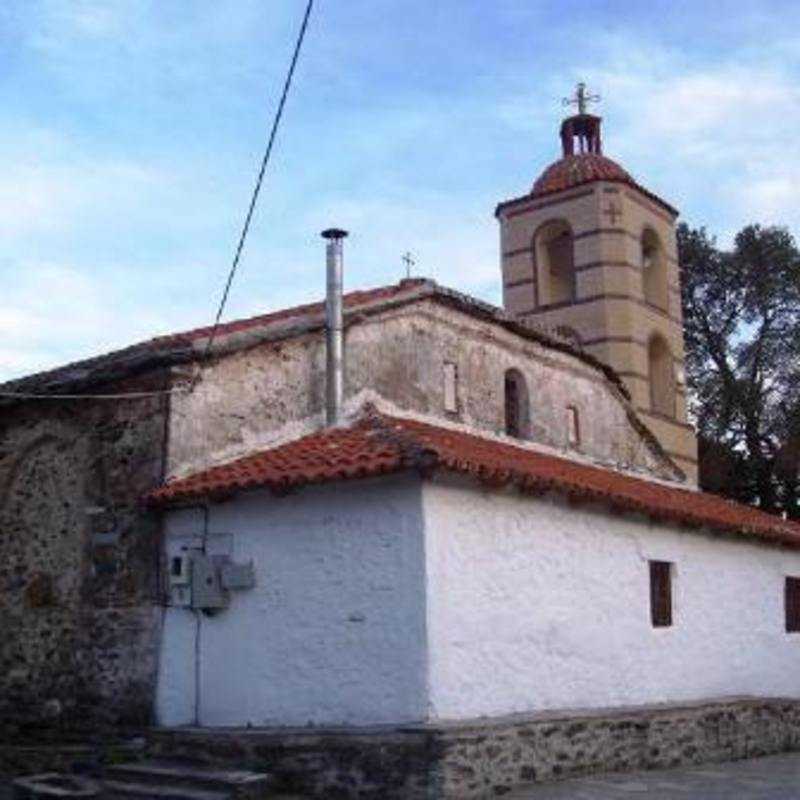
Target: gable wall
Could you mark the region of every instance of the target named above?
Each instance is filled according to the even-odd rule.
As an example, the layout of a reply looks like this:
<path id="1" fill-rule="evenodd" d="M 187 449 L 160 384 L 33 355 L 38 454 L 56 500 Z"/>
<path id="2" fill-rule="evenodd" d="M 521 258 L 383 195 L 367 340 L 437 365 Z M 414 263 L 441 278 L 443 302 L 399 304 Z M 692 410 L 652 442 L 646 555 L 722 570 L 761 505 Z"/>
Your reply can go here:
<path id="1" fill-rule="evenodd" d="M 570 506 L 558 500 L 537 499 L 510 492 L 482 491 L 450 478 L 424 484 L 424 501 L 432 719 L 472 718 L 551 709 L 608 707 L 693 700 L 735 695 L 800 697 L 800 634 L 785 633 L 784 582 L 786 575 L 800 575 L 800 553 L 656 525 L 627 516 L 613 516 L 600 509 Z M 673 627 L 653 628 L 650 621 L 649 559 L 674 562 Z"/>
<path id="2" fill-rule="evenodd" d="M 557 448 L 566 448 L 566 406 L 571 404 L 579 407 L 582 454 L 601 461 L 635 466 L 663 477 L 674 477 L 674 467 L 651 451 L 631 425 L 620 396 L 597 370 L 574 358 L 437 303 L 426 301 L 361 320 L 346 329 L 346 393 L 349 398 L 368 389 L 406 410 L 445 419 L 495 434 L 504 432 L 504 373 L 512 367 L 521 370 L 528 384 L 531 398 L 530 439 Z M 289 439 L 307 432 L 300 424 L 314 414 L 322 421 L 325 385 L 325 355 L 322 331 L 279 342 L 267 343 L 226 356 L 203 371 L 203 379 L 192 395 L 174 397 L 171 421 L 169 474 L 182 475 L 262 447 L 278 438 Z M 458 374 L 458 413 L 444 411 L 444 362 L 456 363 Z"/>

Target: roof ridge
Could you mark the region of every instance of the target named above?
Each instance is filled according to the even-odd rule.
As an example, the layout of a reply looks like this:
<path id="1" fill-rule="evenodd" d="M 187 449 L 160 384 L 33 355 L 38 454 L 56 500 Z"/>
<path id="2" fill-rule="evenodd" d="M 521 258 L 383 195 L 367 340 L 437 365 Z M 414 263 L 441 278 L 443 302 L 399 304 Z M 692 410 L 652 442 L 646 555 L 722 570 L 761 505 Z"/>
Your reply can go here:
<path id="1" fill-rule="evenodd" d="M 318 310 L 324 312 L 325 302 L 324 296 L 321 299 L 282 308 L 221 323 L 218 327 L 218 336 L 230 333 L 232 328 L 253 327 L 262 324 L 268 324 L 279 319 L 289 319 L 300 316 L 305 316 Z M 345 304 L 350 300 L 352 305 L 359 305 L 351 301 L 361 299 L 369 303 L 377 293 L 392 290 L 410 289 L 433 283 L 432 279 L 424 278 L 404 279 L 397 283 L 387 284 L 365 289 L 354 289 L 343 294 Z M 193 341 L 202 340 L 210 334 L 214 326 L 208 325 L 152 338 L 146 343 L 156 343 L 178 339 Z"/>
<path id="2" fill-rule="evenodd" d="M 197 357 L 194 346 L 214 327 L 210 325 L 148 338 L 113 350 L 73 361 L 6 381 L 0 383 L 0 389 L 11 392 L 33 389 L 42 394 L 54 393 L 66 386 L 75 387 L 77 391 L 99 383 L 106 383 L 151 367 L 172 366 L 186 363 Z M 324 299 L 317 301 L 278 309 L 262 314 L 221 323 L 218 330 L 218 338 L 264 325 L 307 316 L 317 311 L 324 312 Z M 423 287 L 436 287 L 435 282 L 427 278 L 402 279 L 397 284 L 386 284 L 368 289 L 356 289 L 344 295 L 346 312 L 364 305 L 405 295 L 412 296 Z M 16 402 L 11 398 L 0 401 L 0 407 Z"/>
<path id="3" fill-rule="evenodd" d="M 401 425 L 392 424 L 395 420 L 377 409 L 373 403 L 369 402 L 363 406 L 361 418 L 356 420 L 355 426 L 361 424 L 369 426 L 380 440 L 396 446 L 403 454 L 404 460 L 408 466 L 416 469 L 428 475 L 439 463 L 439 455 L 434 449 L 427 447 L 408 432 L 403 430 Z"/>

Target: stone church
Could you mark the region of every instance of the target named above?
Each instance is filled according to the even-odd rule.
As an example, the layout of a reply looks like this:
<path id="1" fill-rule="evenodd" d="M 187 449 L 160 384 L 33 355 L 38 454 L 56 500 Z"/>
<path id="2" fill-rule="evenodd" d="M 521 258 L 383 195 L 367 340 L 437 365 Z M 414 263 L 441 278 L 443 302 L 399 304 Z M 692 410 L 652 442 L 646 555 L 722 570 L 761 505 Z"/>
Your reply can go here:
<path id="1" fill-rule="evenodd" d="M 327 230 L 327 301 L 156 339 L 5 385 L 0 400 L 0 604 L 4 628 L 0 651 L 0 717 L 6 732 L 22 737 L 49 727 L 147 731 L 156 752 L 253 761 L 268 753 L 271 765 L 312 793 L 391 797 L 484 797 L 533 780 L 601 768 L 660 766 L 800 748 L 800 525 L 697 491 L 696 437 L 687 419 L 675 210 L 602 153 L 600 118 L 586 112 L 581 88 L 579 111 L 560 126 L 562 156 L 543 171 L 527 194 L 498 204 L 503 310 L 421 278 L 340 295 L 345 232 Z"/>

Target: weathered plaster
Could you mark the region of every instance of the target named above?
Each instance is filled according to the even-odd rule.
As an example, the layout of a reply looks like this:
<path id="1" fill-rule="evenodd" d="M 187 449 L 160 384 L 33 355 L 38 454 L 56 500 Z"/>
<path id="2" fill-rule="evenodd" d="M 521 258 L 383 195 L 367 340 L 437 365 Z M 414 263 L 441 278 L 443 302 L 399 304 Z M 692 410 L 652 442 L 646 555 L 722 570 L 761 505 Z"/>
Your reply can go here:
<path id="1" fill-rule="evenodd" d="M 572 404 L 579 409 L 581 434 L 580 453 L 602 462 L 627 466 L 671 478 L 677 477 L 673 466 L 648 443 L 630 422 L 630 406 L 619 390 L 598 371 L 570 354 L 553 350 L 498 326 L 428 300 L 381 313 L 349 326 L 346 332 L 346 391 L 349 399 L 368 389 L 406 410 L 461 423 L 492 434 L 504 431 L 504 373 L 512 367 L 522 371 L 529 386 L 531 402 L 529 439 L 549 446 L 566 449 L 566 406 Z M 322 413 L 324 390 L 324 341 L 321 333 L 309 333 L 290 340 L 263 344 L 230 354 L 205 368 L 195 393 L 175 396 L 170 424 L 170 475 L 181 475 L 262 447 L 296 429 L 302 432 L 305 421 Z M 458 378 L 458 414 L 444 411 L 444 362 L 456 363 Z"/>

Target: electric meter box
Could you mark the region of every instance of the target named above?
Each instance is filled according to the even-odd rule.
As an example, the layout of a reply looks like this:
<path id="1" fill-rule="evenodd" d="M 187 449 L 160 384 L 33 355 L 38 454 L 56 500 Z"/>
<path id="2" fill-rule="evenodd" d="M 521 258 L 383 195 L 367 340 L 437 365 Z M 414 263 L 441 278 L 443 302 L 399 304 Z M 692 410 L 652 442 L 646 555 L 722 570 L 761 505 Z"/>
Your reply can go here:
<path id="1" fill-rule="evenodd" d="M 227 589 L 240 590 L 255 588 L 255 570 L 253 560 L 246 563 L 239 563 L 229 562 L 222 565 L 221 570 L 221 581 L 223 588 Z"/>
<path id="2" fill-rule="evenodd" d="M 185 608 L 211 613 L 227 608 L 230 601 L 230 590 L 244 590 L 254 588 L 256 581 L 253 560 L 245 563 L 234 563 L 228 555 L 208 555 L 198 547 L 184 547 L 181 553 L 170 557 L 168 563 L 168 581 L 170 605 L 174 607 Z"/>
<path id="3" fill-rule="evenodd" d="M 196 551 L 192 554 L 191 599 L 191 607 L 196 610 L 209 611 L 221 610 L 228 607 L 229 600 L 228 591 L 222 586 L 221 575 L 223 565 L 229 561 L 226 556 L 209 556 Z"/>

